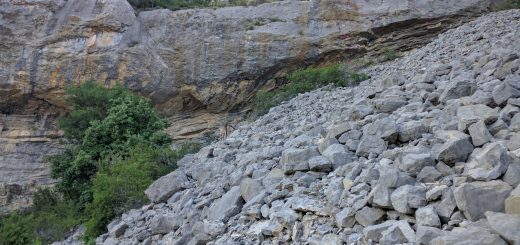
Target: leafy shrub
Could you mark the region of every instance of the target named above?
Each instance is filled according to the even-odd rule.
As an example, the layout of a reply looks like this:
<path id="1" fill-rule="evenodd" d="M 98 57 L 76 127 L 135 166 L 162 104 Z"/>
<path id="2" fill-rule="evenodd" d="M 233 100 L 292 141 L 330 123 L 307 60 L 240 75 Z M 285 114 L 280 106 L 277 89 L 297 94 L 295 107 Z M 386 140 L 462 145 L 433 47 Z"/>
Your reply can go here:
<path id="1" fill-rule="evenodd" d="M 497 10 L 517 9 L 520 9 L 520 0 L 505 0 L 504 2 L 497 6 Z"/>
<path id="2" fill-rule="evenodd" d="M 132 94 L 122 86 L 118 85 L 111 89 L 107 89 L 91 81 L 88 81 L 77 87 L 70 87 L 66 89 L 67 94 L 66 101 L 68 104 L 72 106 L 72 111 L 68 114 L 58 119 L 58 125 L 60 129 L 64 131 L 64 137 L 73 143 L 76 143 L 81 141 L 87 129 L 89 128 L 92 121 L 101 120 L 107 116 L 109 108 L 112 106 L 111 100 L 124 96 L 128 96 Z"/>
<path id="3" fill-rule="evenodd" d="M 94 238 L 106 231 L 106 226 L 112 219 L 130 209 L 139 207 L 148 202 L 148 200 L 143 191 L 156 179 L 172 171 L 176 166 L 176 162 L 185 155 L 196 152 L 201 148 L 197 143 L 184 143 L 179 149 L 175 150 L 168 148 L 155 148 L 149 145 L 137 145 L 130 150 L 127 158 L 117 160 L 113 163 L 102 168 L 98 171 L 93 181 L 93 202 L 87 205 L 87 211 L 89 218 L 86 224 L 86 237 L 90 239 Z"/>
<path id="4" fill-rule="evenodd" d="M 272 91 L 262 90 L 258 92 L 253 100 L 253 116 L 259 116 L 267 113 L 269 109 L 285 101 L 292 99 L 298 94 L 310 91 L 329 84 L 337 86 L 350 86 L 359 84 L 360 82 L 369 78 L 367 74 L 353 72 L 349 72 L 343 64 L 337 64 L 323 67 L 312 67 L 303 69 L 299 69 L 287 75 L 287 83 L 283 85 L 279 88 Z"/>
<path id="5" fill-rule="evenodd" d="M 394 60 L 400 57 L 400 56 L 396 50 L 388 48 L 385 48 L 383 51 L 383 57 L 384 61 L 389 61 Z"/>
<path id="6" fill-rule="evenodd" d="M 91 182 L 99 167 L 105 162 L 109 162 L 111 157 L 125 157 L 128 149 L 138 144 L 152 145 L 160 148 L 166 146 L 170 143 L 170 139 L 162 130 L 168 125 L 165 121 L 159 118 L 147 99 L 135 95 L 120 87 L 116 87 L 113 91 L 92 83 L 86 83 L 77 88 L 69 90 L 69 100 L 73 105 L 74 110 L 63 121 L 90 121 L 88 128 L 71 129 L 70 140 L 77 143 L 69 146 L 63 154 L 52 158 L 52 177 L 59 179 L 57 187 L 67 198 L 74 200 L 82 205 L 90 202 L 92 198 Z M 101 112 L 94 116 L 90 113 L 76 113 L 84 110 Z M 92 100 L 104 101 L 104 103 L 91 103 Z M 77 140 L 75 136 L 82 136 L 81 140 Z"/>
<path id="7" fill-rule="evenodd" d="M 9 245 L 42 244 L 47 244 L 62 238 L 66 234 L 75 226 L 81 222 L 81 216 L 76 205 L 72 202 L 64 200 L 60 194 L 48 189 L 44 189 L 35 193 L 34 198 L 34 204 L 31 210 L 14 212 L 0 219 L 0 245 L 9 244 Z"/>

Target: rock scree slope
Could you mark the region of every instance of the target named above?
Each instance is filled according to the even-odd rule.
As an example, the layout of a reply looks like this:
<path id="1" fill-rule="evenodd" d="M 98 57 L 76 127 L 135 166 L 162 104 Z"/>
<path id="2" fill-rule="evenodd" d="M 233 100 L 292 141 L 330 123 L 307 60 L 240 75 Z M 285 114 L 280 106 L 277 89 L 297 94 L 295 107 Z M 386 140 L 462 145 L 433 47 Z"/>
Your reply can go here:
<path id="1" fill-rule="evenodd" d="M 187 156 L 179 162 L 179 169 L 153 183 L 146 192 L 152 203 L 139 209 L 131 210 L 108 226 L 109 233 L 97 238 L 97 244 L 407 244 L 515 244 L 520 242 L 518 234 L 520 186 L 520 10 L 510 10 L 487 15 L 443 34 L 424 47 L 410 52 L 402 58 L 366 69 L 372 78 L 353 88 L 321 89 L 303 94 L 273 109 L 254 123 L 242 125 L 226 139 L 207 146 L 196 154 Z"/>
<path id="2" fill-rule="evenodd" d="M 397 0 L 391 1 L 369 0 L 340 0 L 285 1 L 250 7 L 237 7 L 172 11 L 166 9 L 135 12 L 126 0 L 0 0 L 0 206 L 5 207 L 28 206 L 32 188 L 51 184 L 48 165 L 43 161 L 44 157 L 61 151 L 57 139 L 60 135 L 55 128 L 54 119 L 67 108 L 64 102 L 64 88 L 88 80 L 95 80 L 109 85 L 120 81 L 127 87 L 152 99 L 156 107 L 169 118 L 172 126 L 167 131 L 176 139 L 191 138 L 222 126 L 233 119 L 233 113 L 259 89 L 288 70 L 304 65 L 338 60 L 358 54 L 376 55 L 384 49 L 407 50 L 425 44 L 442 31 L 468 21 L 488 10 L 496 0 Z"/>

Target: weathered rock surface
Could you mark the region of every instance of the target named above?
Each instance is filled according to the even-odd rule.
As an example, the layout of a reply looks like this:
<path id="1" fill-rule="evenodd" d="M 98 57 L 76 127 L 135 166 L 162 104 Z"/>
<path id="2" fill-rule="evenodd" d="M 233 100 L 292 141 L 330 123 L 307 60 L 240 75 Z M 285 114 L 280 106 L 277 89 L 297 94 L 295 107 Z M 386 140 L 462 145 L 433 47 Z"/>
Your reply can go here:
<path id="1" fill-rule="evenodd" d="M 489 9 L 492 0 L 436 1 L 434 5 L 428 0 L 388 2 L 356 0 L 348 1 L 315 0 L 311 1 L 287 1 L 263 4 L 255 7 L 233 7 L 213 9 L 134 11 L 126 0 L 54 0 L 20 1 L 0 0 L 0 114 L 1 142 L 9 142 L 0 146 L 0 171 L 2 177 L 19 179 L 19 181 L 1 179 L 0 184 L 5 185 L 3 199 L 16 206 L 22 206 L 31 201 L 24 194 L 30 194 L 31 182 L 37 186 L 50 184 L 49 168 L 42 160 L 43 156 L 59 152 L 59 146 L 55 145 L 53 139 L 58 136 L 51 125 L 54 117 L 67 109 L 64 103 L 64 88 L 88 80 L 94 80 L 109 86 L 119 81 L 129 88 L 150 98 L 161 112 L 168 117 L 172 125 L 167 131 L 176 139 L 191 138 L 218 129 L 218 135 L 228 135 L 243 104 L 261 87 L 270 87 L 288 70 L 307 64 L 317 64 L 365 53 L 373 57 L 383 52 L 384 48 L 408 50 L 427 43 L 438 33 L 467 21 Z M 5 124 L 35 115 L 34 124 L 16 128 Z M 389 103 L 383 100 L 385 111 L 394 110 L 407 101 L 396 99 Z M 495 96 L 497 100 L 504 100 L 516 94 L 516 87 L 507 85 L 508 96 Z M 13 192 L 12 188 L 24 190 Z"/>
<path id="2" fill-rule="evenodd" d="M 364 70 L 372 77 L 356 87 L 320 89 L 303 94 L 273 109 L 255 122 L 241 125 L 224 140 L 217 141 L 184 160 L 176 172 L 186 173 L 187 183 L 184 189 L 176 190 L 171 197 L 129 212 L 121 217 L 128 225 L 123 234 L 113 238 L 107 234 L 98 238 L 97 243 L 208 244 L 411 244 L 426 240 L 430 244 L 506 244 L 514 239 L 510 228 L 497 225 L 494 214 L 486 216 L 486 212 L 507 213 L 506 203 L 514 204 L 518 195 L 510 184 L 519 181 L 516 174 L 507 172 L 505 166 L 515 166 L 519 154 L 510 141 L 516 133 L 512 120 L 520 111 L 517 100 L 520 96 L 511 91 L 505 100 L 497 94 L 493 98 L 494 88 L 514 85 L 520 69 L 510 63 L 520 57 L 520 44 L 520 10 L 512 10 L 488 15 L 441 35 L 431 43 L 394 61 L 372 66 Z M 482 121 L 493 139 L 481 145 L 474 145 L 469 127 Z M 150 221 L 158 217 L 175 217 L 181 223 L 162 227 L 161 233 L 153 235 Z M 420 121 L 425 128 L 402 139 L 400 133 L 408 121 Z M 475 108 L 485 108 L 477 105 L 486 105 L 486 114 L 473 113 Z M 210 169 L 211 174 L 202 174 L 210 162 L 218 166 Z M 362 144 L 363 138 L 381 144 Z M 356 149 L 348 141 L 360 140 Z M 448 89 L 452 91 L 444 95 L 445 102 L 438 99 Z M 400 107 L 393 106 L 395 101 L 400 101 Z M 130 215 L 134 211 L 143 215 Z M 449 85 L 458 84 L 459 89 Z"/>

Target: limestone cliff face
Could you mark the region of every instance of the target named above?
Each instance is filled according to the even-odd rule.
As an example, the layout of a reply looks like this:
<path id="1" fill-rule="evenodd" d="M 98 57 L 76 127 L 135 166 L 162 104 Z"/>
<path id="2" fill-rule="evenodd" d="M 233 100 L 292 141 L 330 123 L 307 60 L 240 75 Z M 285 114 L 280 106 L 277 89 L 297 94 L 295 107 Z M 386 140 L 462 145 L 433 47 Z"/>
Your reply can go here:
<path id="1" fill-rule="evenodd" d="M 52 118 L 66 109 L 63 100 L 65 87 L 87 80 L 94 80 L 110 85 L 120 81 L 130 88 L 152 99 L 157 108 L 173 122 L 169 132 L 177 139 L 187 138 L 204 132 L 209 128 L 217 128 L 229 119 L 228 112 L 237 111 L 250 96 L 270 80 L 297 66 L 340 60 L 362 54 L 376 55 L 384 47 L 405 50 L 424 44 L 441 31 L 459 25 L 486 10 L 493 4 L 494 0 L 333 0 L 287 1 L 263 4 L 255 7 L 233 7 L 217 9 L 198 9 L 177 11 L 161 10 L 137 12 L 124 0 L 0 0 L 0 127 L 2 131 L 0 137 L 0 183 L 13 183 L 15 179 L 24 185 L 35 179 L 43 165 L 42 156 L 60 150 L 53 142 L 60 132 L 53 132 Z M 12 123 L 21 118 L 30 123 Z"/>

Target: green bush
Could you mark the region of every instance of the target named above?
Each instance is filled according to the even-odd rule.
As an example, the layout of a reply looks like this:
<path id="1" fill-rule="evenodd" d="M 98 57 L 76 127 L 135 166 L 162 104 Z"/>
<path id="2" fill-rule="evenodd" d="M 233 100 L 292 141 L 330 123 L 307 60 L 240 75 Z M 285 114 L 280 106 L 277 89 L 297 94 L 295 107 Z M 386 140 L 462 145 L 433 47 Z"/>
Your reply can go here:
<path id="1" fill-rule="evenodd" d="M 88 81 L 77 87 L 70 87 L 66 89 L 67 96 L 65 101 L 71 106 L 72 111 L 68 114 L 58 119 L 58 125 L 60 129 L 64 131 L 64 137 L 73 143 L 76 143 L 81 141 L 86 131 L 90 126 L 90 123 L 97 120 L 101 120 L 107 116 L 109 109 L 112 105 L 111 101 L 119 97 L 132 95 L 131 93 L 122 86 L 118 85 L 111 89 L 107 89 L 102 86 L 91 81 Z"/>
<path id="2" fill-rule="evenodd" d="M 48 189 L 44 189 L 35 193 L 34 198 L 34 205 L 30 210 L 14 212 L 0 219 L 0 245 L 48 244 L 61 238 L 81 222 L 81 216 L 77 207 L 73 202 L 63 200 L 60 194 Z"/>
<path id="3" fill-rule="evenodd" d="M 176 168 L 176 162 L 185 155 L 196 152 L 200 149 L 200 145 L 193 143 L 184 143 L 179 149 L 175 150 L 168 148 L 158 148 L 148 145 L 139 145 L 132 148 L 129 152 L 129 156 L 123 159 L 116 160 L 115 162 L 100 169 L 97 173 L 93 181 L 93 202 L 87 205 L 87 211 L 89 219 L 86 223 L 86 235 L 87 239 L 93 239 L 106 231 L 106 226 L 112 219 L 130 209 L 140 207 L 149 201 L 144 193 L 147 187 L 156 179 L 172 171 Z"/>
<path id="4" fill-rule="evenodd" d="M 62 122 L 83 121 L 88 121 L 88 128 L 69 129 L 71 133 L 64 135 L 75 144 L 70 145 L 63 154 L 52 158 L 52 176 L 59 180 L 56 187 L 68 198 L 77 202 L 82 206 L 92 201 L 92 179 L 100 166 L 109 161 L 111 157 L 125 157 L 129 148 L 138 144 L 152 145 L 159 148 L 169 145 L 171 139 L 161 130 L 168 126 L 166 122 L 158 117 L 148 100 L 142 97 L 134 95 L 127 90 L 118 86 L 114 89 L 107 89 L 92 83 L 86 83 L 77 88 L 69 90 L 68 100 L 72 105 L 74 109 Z M 77 111 L 87 111 L 99 111 L 94 117 L 92 113 L 77 113 Z M 103 101 L 103 103 L 88 102 L 94 100 Z M 82 136 L 80 140 L 75 137 Z"/>
<path id="5" fill-rule="evenodd" d="M 383 61 L 389 61 L 394 60 L 400 57 L 399 53 L 396 50 L 388 48 L 385 48 L 383 51 Z"/>
<path id="6" fill-rule="evenodd" d="M 329 84 L 342 87 L 356 85 L 369 78 L 367 74 L 353 72 L 349 72 L 343 64 L 335 64 L 330 66 L 320 67 L 312 67 L 303 69 L 299 69 L 287 75 L 287 83 L 272 91 L 262 90 L 256 94 L 253 100 L 253 116 L 259 116 L 267 113 L 269 109 L 283 102 L 291 99 L 302 93 L 310 91 Z"/>
<path id="7" fill-rule="evenodd" d="M 517 9 L 520 9 L 520 0 L 505 0 L 505 1 L 498 6 L 497 5 L 497 10 Z"/>

